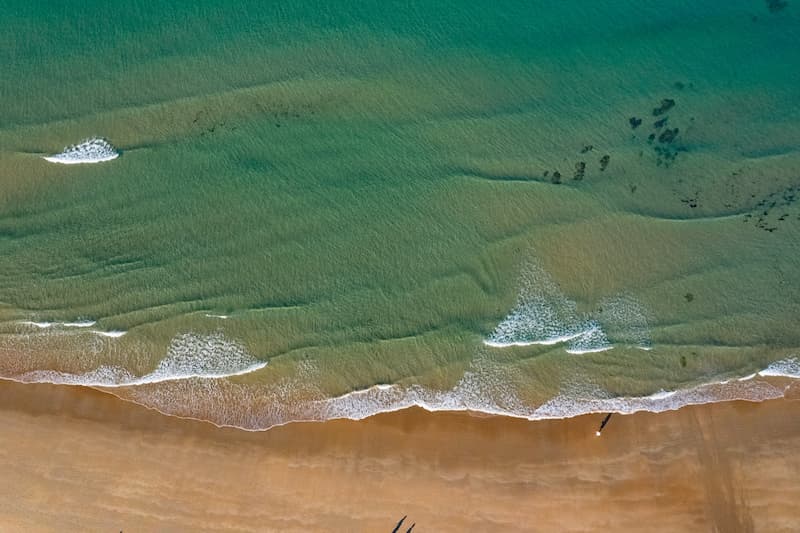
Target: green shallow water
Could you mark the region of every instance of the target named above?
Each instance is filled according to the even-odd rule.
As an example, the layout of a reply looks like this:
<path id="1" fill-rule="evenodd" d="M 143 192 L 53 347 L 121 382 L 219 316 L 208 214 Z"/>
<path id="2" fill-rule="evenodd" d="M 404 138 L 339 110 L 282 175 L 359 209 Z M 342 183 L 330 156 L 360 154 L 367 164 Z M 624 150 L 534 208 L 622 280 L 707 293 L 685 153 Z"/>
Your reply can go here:
<path id="1" fill-rule="evenodd" d="M 180 2 L 162 6 L 125 2 L 44 5 L 7 1 L 0 9 L 0 368 L 5 377 L 59 381 L 67 372 L 75 382 L 120 383 L 120 377 L 84 377 L 100 367 L 159 377 L 234 373 L 266 361 L 268 366 L 233 378 L 176 380 L 122 387 L 120 394 L 171 412 L 257 427 L 294 418 L 335 416 L 317 406 L 327 398 L 391 383 L 435 406 L 453 406 L 454 396 L 469 396 L 473 408 L 485 399 L 488 410 L 524 414 L 554 397 L 641 396 L 749 374 L 797 353 L 800 262 L 800 48 L 800 12 L 794 2 L 772 13 L 762 0 L 706 6 L 688 2 L 557 2 L 442 3 Z M 515 340 L 547 340 L 593 323 L 602 329 L 611 351 L 574 354 L 567 343 L 498 348 L 483 344 L 519 304 L 528 311 Z M 40 158 L 93 135 L 105 137 L 121 151 L 121 158 L 96 165 L 56 165 Z M 23 322 L 83 322 L 95 325 L 38 327 Z M 355 411 L 379 410 L 394 399 L 378 398 Z M 529 321 L 547 322 L 549 334 L 536 338 Z M 92 332 L 126 331 L 122 337 L 104 337 Z M 554 305 L 569 315 L 547 318 Z"/>

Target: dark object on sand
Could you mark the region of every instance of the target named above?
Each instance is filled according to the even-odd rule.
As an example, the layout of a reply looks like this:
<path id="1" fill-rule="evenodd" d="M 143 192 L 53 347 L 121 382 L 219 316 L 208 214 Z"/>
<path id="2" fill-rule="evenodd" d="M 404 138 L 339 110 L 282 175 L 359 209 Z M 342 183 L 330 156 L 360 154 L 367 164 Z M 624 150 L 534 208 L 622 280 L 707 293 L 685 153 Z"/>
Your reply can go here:
<path id="1" fill-rule="evenodd" d="M 392 531 L 392 533 L 398 533 L 406 518 L 407 518 L 407 514 L 406 516 L 402 517 L 395 527 Z M 412 524 L 406 531 L 406 533 L 411 533 L 416 524 L 412 522 Z"/>
<path id="2" fill-rule="evenodd" d="M 601 424 L 599 429 L 596 432 L 596 436 L 600 436 L 605 426 L 606 426 L 613 414 L 614 413 L 608 413 L 603 420 Z"/>
<path id="3" fill-rule="evenodd" d="M 605 171 L 610 161 L 610 155 L 606 154 L 600 159 L 600 169 L 601 171 Z"/>

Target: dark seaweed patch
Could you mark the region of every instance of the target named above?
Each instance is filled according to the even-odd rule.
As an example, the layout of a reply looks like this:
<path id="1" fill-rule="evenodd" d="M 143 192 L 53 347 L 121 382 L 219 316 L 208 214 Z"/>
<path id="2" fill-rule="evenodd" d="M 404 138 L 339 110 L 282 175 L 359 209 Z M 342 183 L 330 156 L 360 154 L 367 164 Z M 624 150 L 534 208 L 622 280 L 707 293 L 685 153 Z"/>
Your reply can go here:
<path id="1" fill-rule="evenodd" d="M 766 0 L 767 7 L 770 13 L 776 13 L 781 11 L 788 6 L 788 2 L 781 0 Z"/>
<path id="2" fill-rule="evenodd" d="M 693 196 L 679 199 L 680 201 L 692 209 L 696 208 L 700 205 L 698 200 L 699 192 L 696 192 Z"/>
<path id="3" fill-rule="evenodd" d="M 585 173 L 586 164 L 583 160 L 575 164 L 575 172 L 572 178 L 577 181 L 583 180 Z"/>
<path id="4" fill-rule="evenodd" d="M 664 98 L 661 102 L 659 106 L 653 109 L 652 114 L 654 116 L 658 116 L 662 115 L 671 109 L 676 105 L 675 100 L 668 98 Z"/>
<path id="5" fill-rule="evenodd" d="M 783 224 L 791 220 L 790 216 L 790 212 L 800 196 L 800 184 L 788 187 L 781 191 L 774 192 L 763 198 L 754 205 L 754 210 L 742 216 L 745 223 L 753 223 L 755 227 L 770 233 L 775 232 Z M 796 218 L 800 221 L 800 215 Z"/>
<path id="6" fill-rule="evenodd" d="M 668 144 L 673 142 L 677 136 L 679 132 L 678 128 L 671 129 L 667 128 L 659 135 L 658 140 L 659 143 L 666 143 Z"/>

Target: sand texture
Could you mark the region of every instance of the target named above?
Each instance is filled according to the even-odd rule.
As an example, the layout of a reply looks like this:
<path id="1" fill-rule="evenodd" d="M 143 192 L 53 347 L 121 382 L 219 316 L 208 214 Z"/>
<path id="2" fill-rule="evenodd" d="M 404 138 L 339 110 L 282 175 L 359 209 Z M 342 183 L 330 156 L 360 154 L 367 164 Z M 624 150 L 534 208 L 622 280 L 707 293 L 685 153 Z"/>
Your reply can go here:
<path id="1" fill-rule="evenodd" d="M 78 388 L 4 383 L 0 387 L 0 459 L 3 475 L 0 522 L 5 531 L 389 531 L 403 515 L 419 531 L 796 531 L 800 523 L 795 502 L 800 501 L 800 402 L 788 399 L 757 404 L 738 402 L 691 407 L 674 412 L 613 417 L 600 439 L 593 435 L 601 416 L 538 422 L 411 410 L 378 416 L 365 421 L 294 424 L 258 433 L 216 428 L 205 423 L 168 417 L 101 393 Z"/>

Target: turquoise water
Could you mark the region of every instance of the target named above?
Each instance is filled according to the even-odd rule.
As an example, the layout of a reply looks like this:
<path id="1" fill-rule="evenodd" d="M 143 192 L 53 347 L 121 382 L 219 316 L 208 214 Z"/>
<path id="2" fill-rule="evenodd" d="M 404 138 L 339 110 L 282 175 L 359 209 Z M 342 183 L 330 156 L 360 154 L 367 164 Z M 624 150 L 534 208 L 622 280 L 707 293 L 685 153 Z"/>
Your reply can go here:
<path id="1" fill-rule="evenodd" d="M 771 366 L 772 373 L 795 374 L 798 349 L 800 199 L 800 49 L 796 46 L 800 17 L 793 1 L 781 9 L 753 0 L 699 6 L 689 2 L 584 2 L 416 3 L 341 3 L 189 2 L 158 6 L 116 2 L 45 5 L 9 1 L 0 8 L 0 374 L 13 379 L 91 384 L 170 413 L 252 428 L 305 418 L 356 417 L 413 404 L 435 408 L 472 409 L 536 418 L 596 410 L 652 409 L 732 397 L 764 398 L 781 392 L 759 380 L 735 380 Z M 92 136 L 108 139 L 121 156 L 103 163 L 62 165 L 41 159 Z"/>

